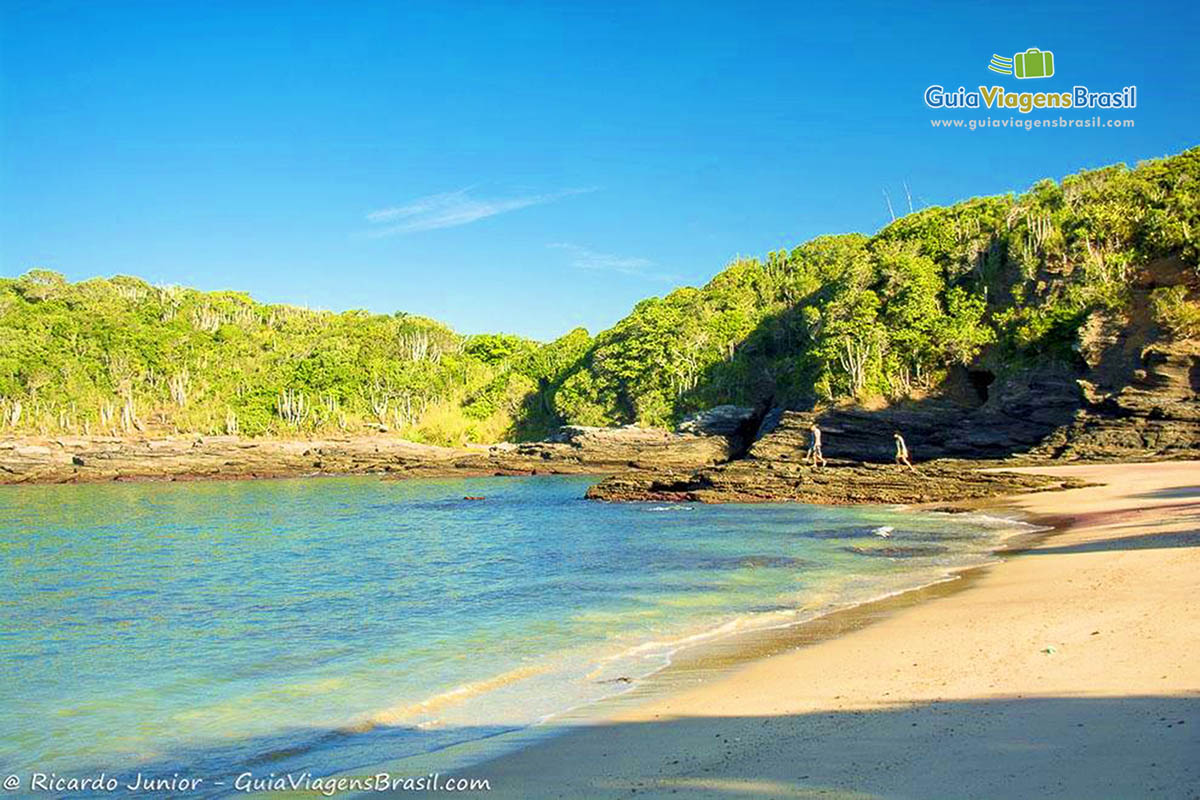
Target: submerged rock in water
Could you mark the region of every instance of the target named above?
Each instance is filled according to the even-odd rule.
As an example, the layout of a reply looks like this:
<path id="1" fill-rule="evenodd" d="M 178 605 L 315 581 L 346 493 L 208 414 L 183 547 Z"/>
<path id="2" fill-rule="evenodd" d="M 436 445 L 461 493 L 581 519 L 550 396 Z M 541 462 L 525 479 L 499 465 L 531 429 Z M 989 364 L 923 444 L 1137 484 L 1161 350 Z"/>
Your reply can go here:
<path id="1" fill-rule="evenodd" d="M 935 545 L 905 545 L 901 546 L 868 547 L 846 546 L 842 550 L 858 555 L 873 557 L 900 558 L 919 558 L 936 556 L 949 552 L 949 548 Z"/>

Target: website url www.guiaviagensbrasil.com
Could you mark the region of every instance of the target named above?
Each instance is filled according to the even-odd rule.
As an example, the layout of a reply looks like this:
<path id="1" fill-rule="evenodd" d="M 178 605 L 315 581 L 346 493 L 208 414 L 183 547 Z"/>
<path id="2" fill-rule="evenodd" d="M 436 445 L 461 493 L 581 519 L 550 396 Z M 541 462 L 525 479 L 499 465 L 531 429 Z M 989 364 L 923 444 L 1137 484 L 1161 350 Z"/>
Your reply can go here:
<path id="1" fill-rule="evenodd" d="M 974 131 L 983 129 L 1006 128 L 1021 130 L 1030 130 L 1044 128 L 1079 129 L 1100 128 L 1132 128 L 1136 123 L 1131 119 L 1106 119 L 1097 116 L 1088 118 L 1070 119 L 1061 117 L 1048 119 L 1007 118 L 957 119 L 930 119 L 933 128 L 953 128 Z"/>

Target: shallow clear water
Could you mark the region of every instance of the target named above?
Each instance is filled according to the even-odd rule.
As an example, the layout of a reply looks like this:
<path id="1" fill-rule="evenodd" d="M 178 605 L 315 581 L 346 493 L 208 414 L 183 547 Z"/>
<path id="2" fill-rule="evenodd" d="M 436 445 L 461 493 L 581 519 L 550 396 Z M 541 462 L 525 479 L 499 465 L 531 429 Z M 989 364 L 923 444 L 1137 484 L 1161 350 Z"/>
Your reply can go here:
<path id="1" fill-rule="evenodd" d="M 393 481 L 369 478 L 5 488 L 0 493 L 0 772 L 49 771 L 67 774 L 183 771 L 202 776 L 309 769 L 317 775 L 351 769 L 516 728 L 619 690 L 665 664 L 679 645 L 748 626 L 789 624 L 836 607 L 937 580 L 951 569 L 982 562 L 1008 525 L 989 518 L 908 513 L 878 507 L 828 508 L 785 504 L 720 506 L 598 503 L 581 500 L 588 477 L 536 477 Z"/>

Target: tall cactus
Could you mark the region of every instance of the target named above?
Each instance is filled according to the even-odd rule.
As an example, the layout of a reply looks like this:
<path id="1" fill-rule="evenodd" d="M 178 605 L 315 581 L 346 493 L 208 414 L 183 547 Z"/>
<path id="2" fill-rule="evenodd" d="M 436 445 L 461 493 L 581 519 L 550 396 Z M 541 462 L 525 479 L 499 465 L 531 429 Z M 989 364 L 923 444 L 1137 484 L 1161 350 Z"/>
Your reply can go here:
<path id="1" fill-rule="evenodd" d="M 281 419 L 290 424 L 298 427 L 302 425 L 309 416 L 311 409 L 305 394 L 291 389 L 281 390 L 277 402 L 277 411 Z"/>

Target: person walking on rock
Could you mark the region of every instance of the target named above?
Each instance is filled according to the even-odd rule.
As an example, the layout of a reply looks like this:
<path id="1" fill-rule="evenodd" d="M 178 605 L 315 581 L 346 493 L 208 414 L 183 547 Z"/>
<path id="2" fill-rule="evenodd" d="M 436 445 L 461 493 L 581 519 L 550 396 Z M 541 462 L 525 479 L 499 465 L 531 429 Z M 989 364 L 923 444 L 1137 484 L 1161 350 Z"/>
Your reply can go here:
<path id="1" fill-rule="evenodd" d="M 895 445 L 896 449 L 895 454 L 895 460 L 897 464 L 904 464 L 915 473 L 917 472 L 911 462 L 908 449 L 905 441 L 902 435 L 897 431 L 894 434 Z"/>
<path id="2" fill-rule="evenodd" d="M 815 421 L 810 425 L 810 445 L 805 458 L 805 462 L 811 462 L 815 467 L 819 462 L 822 467 L 826 466 L 826 460 L 823 455 L 822 450 L 822 434 L 821 430 Z"/>

